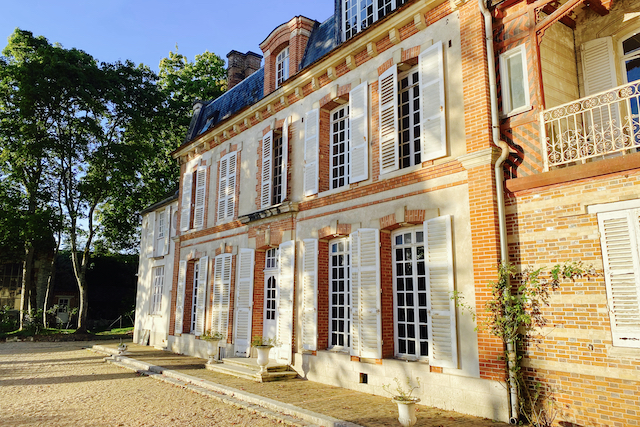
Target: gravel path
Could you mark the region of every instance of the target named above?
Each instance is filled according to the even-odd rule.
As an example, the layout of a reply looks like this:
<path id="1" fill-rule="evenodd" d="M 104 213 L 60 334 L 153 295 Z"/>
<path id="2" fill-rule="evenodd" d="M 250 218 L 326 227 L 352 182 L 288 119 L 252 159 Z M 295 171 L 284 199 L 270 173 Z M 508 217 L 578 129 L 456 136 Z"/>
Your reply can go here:
<path id="1" fill-rule="evenodd" d="M 0 343 L 0 425 L 5 426 L 255 426 L 275 426 L 278 422 L 262 417 L 247 410 L 227 405 L 193 392 L 148 378 L 104 362 L 103 356 L 83 349 L 92 344 L 87 342 L 19 342 L 15 343 Z"/>

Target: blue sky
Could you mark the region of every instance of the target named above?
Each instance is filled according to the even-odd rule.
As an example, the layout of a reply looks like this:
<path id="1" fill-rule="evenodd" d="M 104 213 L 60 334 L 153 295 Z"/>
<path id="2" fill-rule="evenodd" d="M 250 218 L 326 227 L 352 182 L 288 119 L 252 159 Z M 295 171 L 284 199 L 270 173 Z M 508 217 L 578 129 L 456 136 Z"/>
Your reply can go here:
<path id="1" fill-rule="evenodd" d="M 109 62 L 129 59 L 136 63 L 144 63 L 157 71 L 159 62 L 178 46 L 178 51 L 192 60 L 195 55 L 208 50 L 217 54 L 225 60 L 228 52 L 235 49 L 241 52 L 252 51 L 260 53 L 259 45 L 274 28 L 298 15 L 302 15 L 323 22 L 333 13 L 334 0 L 272 0 L 268 1 L 248 0 L 225 1 L 215 0 L 191 0 L 185 1 L 161 0 L 0 0 L 0 48 L 4 49 L 8 37 L 16 27 L 44 36 L 52 43 L 59 42 L 66 48 L 74 47 L 85 51 L 100 61 Z"/>

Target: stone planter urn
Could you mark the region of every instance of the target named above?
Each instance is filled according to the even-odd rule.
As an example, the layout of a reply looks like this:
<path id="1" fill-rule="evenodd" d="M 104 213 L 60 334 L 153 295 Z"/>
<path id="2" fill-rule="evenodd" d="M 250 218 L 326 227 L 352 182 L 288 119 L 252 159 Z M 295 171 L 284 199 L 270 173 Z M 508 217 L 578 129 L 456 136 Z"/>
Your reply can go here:
<path id="1" fill-rule="evenodd" d="M 260 367 L 260 374 L 265 374 L 267 371 L 267 366 L 269 362 L 269 354 L 272 347 L 274 346 L 270 345 L 258 345 L 254 347 L 256 348 L 258 354 L 257 363 Z"/>
<path id="2" fill-rule="evenodd" d="M 420 400 L 419 398 L 401 399 L 397 397 L 392 400 L 398 405 L 398 411 L 399 415 L 398 420 L 403 427 L 410 427 L 416 425 L 417 419 L 415 413 L 415 406 Z"/>

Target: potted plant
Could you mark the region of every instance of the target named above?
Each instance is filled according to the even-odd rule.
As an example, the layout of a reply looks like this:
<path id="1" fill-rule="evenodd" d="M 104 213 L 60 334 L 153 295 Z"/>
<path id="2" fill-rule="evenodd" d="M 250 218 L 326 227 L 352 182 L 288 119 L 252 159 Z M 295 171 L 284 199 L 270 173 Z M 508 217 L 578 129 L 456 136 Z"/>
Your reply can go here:
<path id="1" fill-rule="evenodd" d="M 258 354 L 257 363 L 260 367 L 260 374 L 266 373 L 267 371 L 266 367 L 269 361 L 269 353 L 272 348 L 277 345 L 275 338 L 270 338 L 259 336 L 254 336 L 252 340 L 251 345 L 257 350 Z"/>
<path id="2" fill-rule="evenodd" d="M 392 400 L 397 404 L 399 415 L 398 419 L 401 425 L 405 427 L 412 427 L 417 421 L 415 414 L 415 404 L 421 400 L 412 394 L 416 390 L 420 388 L 420 379 L 416 378 L 417 386 L 412 386 L 410 378 L 407 376 L 406 383 L 406 388 L 397 377 L 393 379 L 397 386 L 394 387 L 390 384 L 383 384 L 383 390 L 393 396 Z"/>
<path id="3" fill-rule="evenodd" d="M 207 342 L 207 350 L 209 358 L 207 364 L 217 363 L 218 344 L 220 340 L 224 339 L 224 335 L 219 332 L 214 332 L 208 329 L 204 334 L 200 336 L 200 339 Z"/>

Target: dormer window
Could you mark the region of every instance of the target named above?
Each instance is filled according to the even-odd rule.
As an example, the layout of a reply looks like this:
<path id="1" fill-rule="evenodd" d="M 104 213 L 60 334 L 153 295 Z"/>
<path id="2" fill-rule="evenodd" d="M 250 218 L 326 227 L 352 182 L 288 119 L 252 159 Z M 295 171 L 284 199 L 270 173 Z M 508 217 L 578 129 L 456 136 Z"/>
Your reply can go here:
<path id="1" fill-rule="evenodd" d="M 382 18 L 407 2 L 408 0 L 372 0 L 343 0 L 343 36 L 345 41 L 349 39 L 359 32 L 364 30 L 374 22 Z"/>
<path id="2" fill-rule="evenodd" d="M 289 75 L 289 47 L 285 47 L 277 56 L 276 61 L 276 88 L 280 87 L 283 82 L 288 79 Z"/>

